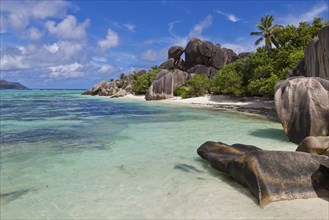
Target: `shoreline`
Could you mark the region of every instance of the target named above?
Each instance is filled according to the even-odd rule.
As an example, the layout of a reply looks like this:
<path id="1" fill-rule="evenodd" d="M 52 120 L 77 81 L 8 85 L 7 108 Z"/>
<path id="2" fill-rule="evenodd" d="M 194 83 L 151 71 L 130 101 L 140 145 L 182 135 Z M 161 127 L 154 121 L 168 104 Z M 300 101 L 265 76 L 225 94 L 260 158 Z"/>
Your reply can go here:
<path id="1" fill-rule="evenodd" d="M 279 122 L 276 111 L 275 107 L 274 100 L 270 100 L 260 97 L 241 97 L 241 98 L 225 95 L 206 95 L 206 96 L 183 99 L 180 97 L 176 97 L 168 99 L 160 100 L 153 100 L 149 102 L 156 102 L 169 104 L 180 105 L 191 107 L 207 108 L 215 110 L 219 110 L 224 111 L 241 113 L 248 114 L 265 118 L 272 121 Z M 145 101 L 145 96 L 129 94 L 119 99 L 127 99 Z"/>

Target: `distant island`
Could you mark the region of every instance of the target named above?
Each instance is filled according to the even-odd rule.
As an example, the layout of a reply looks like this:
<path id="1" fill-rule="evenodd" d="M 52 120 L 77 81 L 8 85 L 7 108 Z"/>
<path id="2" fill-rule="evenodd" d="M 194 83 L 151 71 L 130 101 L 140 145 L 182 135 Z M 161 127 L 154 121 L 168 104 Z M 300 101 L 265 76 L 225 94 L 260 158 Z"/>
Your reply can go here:
<path id="1" fill-rule="evenodd" d="M 4 80 L 0 80 L 0 90 L 14 89 L 17 90 L 28 90 L 29 88 L 17 82 L 11 82 Z"/>

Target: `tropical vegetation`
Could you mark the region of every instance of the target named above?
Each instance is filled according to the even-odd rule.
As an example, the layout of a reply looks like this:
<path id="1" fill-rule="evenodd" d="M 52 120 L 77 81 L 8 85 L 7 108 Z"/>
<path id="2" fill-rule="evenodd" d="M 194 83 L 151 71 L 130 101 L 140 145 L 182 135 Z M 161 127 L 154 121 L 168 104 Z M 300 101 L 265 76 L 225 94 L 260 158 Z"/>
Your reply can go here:
<path id="1" fill-rule="evenodd" d="M 146 94 L 149 88 L 156 77 L 157 73 L 161 70 L 159 68 L 155 67 L 153 68 L 151 68 L 147 73 L 140 75 L 138 73 L 134 73 L 133 76 L 132 92 L 137 95 L 142 94 Z"/>
<path id="2" fill-rule="evenodd" d="M 262 37 L 255 42 L 259 43 L 261 38 L 265 38 L 265 45 L 261 47 L 257 48 L 256 52 L 250 53 L 247 58 L 237 60 L 223 67 L 216 76 L 214 82 L 214 93 L 219 94 L 230 94 L 236 96 L 263 96 L 272 98 L 274 95 L 274 87 L 277 82 L 286 78 L 304 56 L 304 51 L 309 41 L 316 37 L 321 28 L 328 24 L 328 21 L 325 21 L 321 18 L 314 18 L 313 23 L 303 22 L 299 23 L 298 27 L 291 25 L 284 26 L 280 25 L 272 25 L 274 18 L 271 16 L 267 16 L 261 19 L 261 23 L 256 24 L 259 29 L 270 29 L 267 33 L 262 33 Z M 272 42 L 276 46 L 272 48 Z M 256 31 L 251 34 L 255 35 Z"/>
<path id="3" fill-rule="evenodd" d="M 174 95 L 185 98 L 205 95 L 209 93 L 216 94 L 224 94 L 236 96 L 262 96 L 272 98 L 274 95 L 274 87 L 277 82 L 286 78 L 304 56 L 304 51 L 309 41 L 316 37 L 320 29 L 327 25 L 329 21 L 325 21 L 321 18 L 314 18 L 313 23 L 304 22 L 300 22 L 298 26 L 273 24 L 274 17 L 269 15 L 261 18 L 260 22 L 255 23 L 258 31 L 249 33 L 253 36 L 261 36 L 256 40 L 255 45 L 260 45 L 261 41 L 265 41 L 263 46 L 258 47 L 256 51 L 251 53 L 245 58 L 239 59 L 226 65 L 218 71 L 216 76 L 211 80 L 204 74 L 197 74 L 190 78 L 185 85 L 178 86 L 174 91 Z M 143 75 L 138 75 L 136 72 L 133 76 L 133 92 L 136 94 L 146 94 L 149 88 L 160 69 L 156 66 Z M 125 77 L 122 74 L 120 78 Z"/>
<path id="4" fill-rule="evenodd" d="M 261 37 L 255 42 L 255 46 L 258 46 L 265 38 L 265 45 L 266 51 L 268 51 L 272 48 L 272 44 L 273 44 L 278 48 L 279 46 L 274 34 L 275 30 L 282 28 L 282 25 L 277 24 L 273 25 L 274 18 L 272 15 L 268 15 L 266 16 L 261 18 L 261 22 L 257 22 L 256 25 L 259 30 L 260 31 L 252 32 L 251 31 L 250 35 L 260 35 Z"/>

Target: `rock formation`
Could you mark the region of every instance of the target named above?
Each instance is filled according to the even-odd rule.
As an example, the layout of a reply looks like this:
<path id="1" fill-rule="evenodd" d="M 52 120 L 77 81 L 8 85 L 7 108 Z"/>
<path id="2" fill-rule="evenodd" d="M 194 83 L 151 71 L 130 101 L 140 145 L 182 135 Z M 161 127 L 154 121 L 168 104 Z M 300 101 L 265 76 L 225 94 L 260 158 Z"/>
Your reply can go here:
<path id="1" fill-rule="evenodd" d="M 185 48 L 178 46 L 173 46 L 169 48 L 168 53 L 168 60 L 164 61 L 160 66 L 161 69 L 171 70 L 176 69 L 189 73 L 187 79 L 191 78 L 195 74 L 204 74 L 211 78 L 215 77 L 219 69 L 223 67 L 226 64 L 235 61 L 238 57 L 232 49 L 223 48 L 218 44 L 214 45 L 214 44 L 208 41 L 203 41 L 197 38 L 192 38 L 188 43 Z M 172 97 L 171 86 L 166 87 L 161 80 L 171 80 L 164 78 L 159 81 L 159 80 L 152 85 L 153 86 L 150 91 L 156 90 L 156 93 L 149 92 L 147 96 L 147 100 L 154 99 L 163 99 Z M 242 58 L 248 56 L 248 53 L 244 53 L 239 57 Z M 185 52 L 185 62 L 181 57 Z M 168 89 L 165 91 L 160 89 Z"/>
<path id="2" fill-rule="evenodd" d="M 4 80 L 0 80 L 0 90 L 12 89 L 19 90 L 27 90 L 30 89 L 21 84 L 17 82 L 11 82 Z"/>
<path id="3" fill-rule="evenodd" d="M 221 68 L 226 64 L 234 61 L 238 58 L 248 57 L 248 53 L 242 53 L 240 57 L 238 57 L 232 49 L 223 48 L 218 44 L 215 45 L 208 41 L 203 41 L 197 38 L 192 38 L 184 48 L 180 46 L 173 46 L 168 49 L 168 59 L 159 65 L 162 72 L 155 80 L 152 84 L 151 87 L 146 95 L 146 100 L 162 99 L 173 98 L 173 91 L 176 86 L 185 84 L 186 80 L 190 78 L 195 74 L 205 74 L 210 78 L 214 78 L 220 68 Z M 115 85 L 103 82 L 100 82 L 91 89 L 82 94 L 96 95 L 117 96 L 115 95 L 120 89 L 124 89 L 127 93 L 132 92 L 132 83 L 127 84 L 126 86 L 121 86 L 121 81 L 116 81 Z M 147 72 L 143 70 L 134 74 L 142 75 Z M 181 57 L 185 52 L 185 62 Z M 125 94 L 122 90 L 119 94 Z"/>
<path id="4" fill-rule="evenodd" d="M 231 50 L 226 48 L 222 48 L 219 44 L 214 45 L 208 41 L 202 41 L 197 38 L 192 38 L 187 45 L 185 49 L 185 65 L 188 70 L 195 66 L 199 64 L 208 67 L 213 67 L 217 69 L 217 70 L 221 68 L 226 64 L 235 60 L 238 56 Z"/>
<path id="5" fill-rule="evenodd" d="M 173 69 L 175 64 L 175 62 L 174 58 L 169 58 L 169 59 L 165 61 L 161 64 L 160 63 L 160 68 L 163 69 Z"/>
<path id="6" fill-rule="evenodd" d="M 238 144 L 230 146 L 220 142 L 212 142 L 208 141 L 199 147 L 197 151 L 202 158 L 207 160 L 211 166 L 230 175 L 234 179 L 243 186 L 248 187 L 252 195 L 255 196 L 260 205 L 262 206 L 274 201 L 295 199 L 317 197 L 329 198 L 329 157 L 316 155 L 300 152 L 276 151 L 266 151 L 254 146 Z"/>
<path id="7" fill-rule="evenodd" d="M 173 95 L 174 90 L 177 86 L 185 84 L 186 80 L 189 74 L 180 70 L 176 70 L 173 72 L 168 71 L 163 69 L 157 75 L 155 79 L 149 89 L 145 97 L 146 100 L 154 100 L 165 99 L 174 97 L 174 93 Z"/>
<path id="8" fill-rule="evenodd" d="M 298 146 L 296 150 L 297 151 L 305 152 L 318 155 L 324 155 L 329 157 L 329 136 L 321 136 L 317 137 L 309 136 L 302 140 L 302 141 Z"/>
<path id="9" fill-rule="evenodd" d="M 214 78 L 217 73 L 218 70 L 212 67 L 207 67 L 203 65 L 199 64 L 191 68 L 186 71 L 190 74 L 204 74 L 208 76 L 210 78 Z"/>
<path id="10" fill-rule="evenodd" d="M 173 67 L 176 68 L 181 68 L 181 66 L 183 63 L 184 62 L 181 57 L 184 52 L 184 48 L 180 46 L 173 46 L 169 48 L 168 53 L 168 60 L 172 58 L 174 60 Z"/>
<path id="11" fill-rule="evenodd" d="M 147 73 L 145 70 L 139 70 L 139 71 L 129 74 L 121 79 L 119 80 L 106 81 L 102 81 L 93 86 L 92 88 L 83 92 L 82 95 L 92 95 L 109 96 L 114 97 L 112 98 L 121 97 L 127 95 L 128 93 L 132 93 L 134 75 L 141 76 Z"/>
<path id="12" fill-rule="evenodd" d="M 329 136 L 329 80 L 316 77 L 294 77 L 278 83 L 275 88 L 275 105 L 277 113 L 285 132 L 287 135 L 290 141 L 298 144 L 307 136 Z"/>
<path id="13" fill-rule="evenodd" d="M 295 76 L 319 77 L 324 78 L 329 78 L 329 26 L 327 25 L 318 32 L 318 37 L 309 42 L 304 52 L 305 56 L 300 62 L 297 66 L 292 75 Z"/>

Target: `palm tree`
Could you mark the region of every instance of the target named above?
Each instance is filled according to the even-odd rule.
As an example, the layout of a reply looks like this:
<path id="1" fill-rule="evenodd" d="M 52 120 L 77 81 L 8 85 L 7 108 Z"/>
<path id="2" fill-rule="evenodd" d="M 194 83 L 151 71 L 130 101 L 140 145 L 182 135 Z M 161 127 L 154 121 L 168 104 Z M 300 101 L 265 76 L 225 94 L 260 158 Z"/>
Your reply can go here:
<path id="1" fill-rule="evenodd" d="M 265 38 L 265 43 L 266 51 L 269 51 L 272 47 L 272 43 L 278 48 L 279 46 L 273 34 L 273 31 L 278 28 L 282 27 L 282 25 L 280 25 L 276 24 L 272 26 L 272 22 L 274 21 L 274 17 L 272 15 L 268 15 L 266 16 L 261 18 L 261 22 L 259 23 L 258 21 L 256 24 L 257 28 L 261 31 L 254 32 L 252 32 L 249 34 L 253 36 L 256 35 L 261 35 L 261 37 L 255 42 L 255 46 L 259 45 Z"/>

